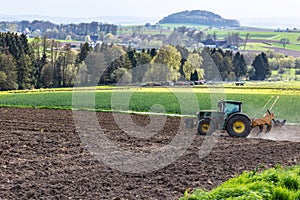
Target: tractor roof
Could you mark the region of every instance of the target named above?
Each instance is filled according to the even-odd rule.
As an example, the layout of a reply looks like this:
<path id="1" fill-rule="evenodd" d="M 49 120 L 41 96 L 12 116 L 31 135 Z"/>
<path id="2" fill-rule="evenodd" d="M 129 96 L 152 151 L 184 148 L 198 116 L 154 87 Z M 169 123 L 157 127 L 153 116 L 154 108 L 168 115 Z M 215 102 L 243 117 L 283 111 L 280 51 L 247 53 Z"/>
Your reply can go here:
<path id="1" fill-rule="evenodd" d="M 227 100 L 221 100 L 220 102 L 228 103 L 233 104 L 242 104 L 242 102 L 241 101 Z"/>

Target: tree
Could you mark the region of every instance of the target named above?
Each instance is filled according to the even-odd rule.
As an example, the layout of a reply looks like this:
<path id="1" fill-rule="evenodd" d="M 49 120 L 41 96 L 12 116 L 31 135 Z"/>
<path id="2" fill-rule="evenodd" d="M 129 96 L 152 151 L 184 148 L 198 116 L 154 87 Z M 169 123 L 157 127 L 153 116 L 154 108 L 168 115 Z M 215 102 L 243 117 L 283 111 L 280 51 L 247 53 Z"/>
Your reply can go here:
<path id="1" fill-rule="evenodd" d="M 116 82 L 119 85 L 126 85 L 131 83 L 132 81 L 132 77 L 130 73 L 128 72 L 126 68 L 119 68 L 115 70 L 111 75 L 111 77 L 115 83 Z"/>
<path id="2" fill-rule="evenodd" d="M 124 68 L 131 69 L 131 63 L 128 56 L 127 52 L 120 46 L 111 44 L 112 45 L 103 44 L 99 46 L 94 50 L 94 51 L 102 56 L 103 62 L 99 63 L 102 67 L 100 68 L 103 69 L 103 67 L 102 63 L 106 65 L 103 71 L 100 72 L 101 76 L 101 78 L 99 83 L 104 84 L 110 84 L 114 83 L 111 78 L 111 74 L 117 69 L 120 68 Z M 86 63 L 88 65 L 88 69 L 89 67 L 88 63 L 86 62 Z"/>
<path id="3" fill-rule="evenodd" d="M 235 46 L 239 47 L 241 42 L 243 41 L 240 37 L 238 32 L 234 33 L 234 32 L 230 33 L 225 37 L 225 40 L 227 40 L 227 44 L 231 46 Z"/>
<path id="4" fill-rule="evenodd" d="M 180 79 L 182 79 L 183 80 L 185 76 L 184 74 L 183 67 L 185 63 L 186 62 L 190 52 L 189 51 L 187 48 L 180 46 L 176 46 L 176 49 L 180 52 L 181 56 L 180 67 L 179 72 L 181 75 Z"/>
<path id="5" fill-rule="evenodd" d="M 283 48 L 285 49 L 287 44 L 289 44 L 289 39 L 286 38 L 282 38 L 279 43 L 282 44 Z"/>
<path id="6" fill-rule="evenodd" d="M 230 72 L 228 76 L 229 81 L 235 81 L 236 80 L 236 76 L 234 72 Z"/>
<path id="7" fill-rule="evenodd" d="M 212 52 L 211 51 L 209 48 L 204 48 L 201 52 L 201 56 L 203 59 L 202 66 L 200 67 L 204 69 L 204 78 L 207 80 L 220 80 L 220 74 L 218 68 L 218 67 L 214 61 L 211 55 Z"/>
<path id="8" fill-rule="evenodd" d="M 33 80 L 34 74 L 34 70 L 31 58 L 27 55 L 24 55 L 18 60 L 17 65 L 17 76 L 18 74 L 17 81 L 19 89 L 30 89 L 34 84 Z"/>
<path id="9" fill-rule="evenodd" d="M 269 66 L 268 59 L 265 53 L 263 51 L 262 53 L 256 56 L 253 62 L 252 66 L 254 67 L 255 71 L 254 75 L 251 77 L 250 78 L 250 79 L 255 80 L 263 80 L 268 77 L 270 76 L 270 71 Z"/>
<path id="10" fill-rule="evenodd" d="M 250 37 L 250 33 L 247 33 L 245 37 L 244 44 L 244 51 L 245 51 L 247 44 L 248 41 Z"/>
<path id="11" fill-rule="evenodd" d="M 136 57 L 136 53 L 134 49 L 129 48 L 127 52 L 128 58 L 130 60 L 131 64 L 131 68 L 132 68 L 136 67 L 137 63 Z"/>
<path id="12" fill-rule="evenodd" d="M 168 66 L 160 64 L 155 63 L 147 65 L 147 69 L 143 77 L 142 82 L 165 82 L 174 81 L 174 74 Z"/>
<path id="13" fill-rule="evenodd" d="M 11 33 L 9 32 L 7 33 L 0 33 L 0 53 L 4 53 L 12 56 L 15 63 L 17 75 L 17 81 L 19 89 L 25 89 L 29 88 L 33 85 L 34 73 L 33 57 L 26 37 L 24 34 L 19 35 L 15 33 Z M 5 71 L 3 74 L 2 72 L 2 81 L 4 80 L 5 76 L 4 73 L 7 74 Z M 11 77 L 9 76 L 5 77 L 7 78 Z"/>
<path id="14" fill-rule="evenodd" d="M 223 59 L 222 64 L 220 70 L 221 76 L 223 80 L 228 80 L 229 78 L 230 73 L 234 70 L 233 69 L 232 60 L 230 56 L 225 56 Z"/>
<path id="15" fill-rule="evenodd" d="M 245 61 L 243 55 L 242 55 L 238 52 L 234 55 L 232 63 L 233 65 L 233 72 L 234 72 L 236 77 L 239 78 L 242 76 L 245 76 L 247 72 L 247 66 Z"/>
<path id="16" fill-rule="evenodd" d="M 83 75 L 84 84 L 94 85 L 98 84 L 98 83 L 100 79 L 107 67 L 106 59 L 104 54 L 100 52 L 93 52 L 93 51 L 88 54 L 86 59 L 85 62 L 87 71 L 86 76 L 85 78 Z M 81 74 L 84 75 L 84 73 Z"/>
<path id="17" fill-rule="evenodd" d="M 300 69 L 300 58 L 296 58 L 295 61 L 295 67 L 296 69 Z"/>
<path id="18" fill-rule="evenodd" d="M 166 78 L 169 81 L 177 81 L 180 76 L 179 70 L 180 68 L 180 64 L 181 56 L 179 52 L 174 46 L 169 45 L 165 45 L 161 47 L 157 54 L 153 59 L 151 63 L 161 64 L 166 66 L 170 69 L 170 73 L 164 75 L 170 76 Z"/>
<path id="19" fill-rule="evenodd" d="M 115 38 L 113 34 L 109 33 L 105 34 L 107 35 L 104 35 L 103 39 L 105 43 L 113 43 Z"/>
<path id="20" fill-rule="evenodd" d="M 272 58 L 270 59 L 269 60 L 269 65 L 271 70 L 278 70 L 279 68 L 279 60 L 275 59 L 277 58 Z"/>
<path id="21" fill-rule="evenodd" d="M 225 55 L 225 54 L 221 49 L 217 50 L 215 48 L 212 52 L 211 57 L 213 59 L 214 63 L 216 66 L 222 78 L 222 80 L 226 80 L 228 77 L 229 73 L 232 69 L 232 63 L 230 55 Z"/>
<path id="22" fill-rule="evenodd" d="M 70 77 L 72 77 L 73 76 L 68 73 L 75 73 L 72 71 L 76 71 L 76 70 L 72 68 L 76 67 L 74 65 L 76 61 L 76 51 L 75 53 L 73 49 L 72 51 L 70 44 L 68 44 L 63 47 L 63 51 L 61 54 L 63 61 L 62 74 L 62 78 L 63 86 L 71 86 L 73 85 Z"/>
<path id="23" fill-rule="evenodd" d="M 202 64 L 203 59 L 202 58 L 198 53 L 192 53 L 187 57 L 187 61 L 184 63 L 183 67 L 183 71 L 186 78 L 189 82 L 191 79 L 191 74 L 196 72 L 197 70 L 198 80 L 199 80 L 203 78 L 203 69 L 202 72 L 200 67 Z"/>
<path id="24" fill-rule="evenodd" d="M 88 74 L 87 64 L 86 66 L 85 61 L 81 62 L 77 67 L 77 71 L 76 80 L 75 84 L 78 85 L 84 86 L 87 85 L 88 81 L 87 79 L 88 77 L 87 72 Z"/>
<path id="25" fill-rule="evenodd" d="M 8 55 L 0 53 L 0 90 L 6 90 L 17 89 L 18 85 L 17 84 L 17 73 L 15 64 L 14 59 L 11 55 Z"/>
<path id="26" fill-rule="evenodd" d="M 74 86 L 75 80 L 77 74 L 77 70 L 74 64 L 68 64 L 66 68 L 65 75 L 65 85 L 69 87 L 72 86 Z"/>
<path id="27" fill-rule="evenodd" d="M 143 78 L 144 75 L 147 70 L 148 67 L 152 59 L 151 55 L 145 52 L 141 52 L 136 54 L 136 67 L 133 67 L 132 70 L 132 82 L 136 83 L 137 82 L 142 82 Z"/>
<path id="28" fill-rule="evenodd" d="M 53 49 L 51 45 L 53 43 L 50 40 L 49 41 L 45 35 L 43 38 L 38 37 L 34 38 L 33 42 L 32 43 L 32 52 L 33 71 L 33 75 L 32 84 L 36 87 L 34 88 L 38 88 L 42 87 L 42 84 L 41 75 L 43 67 L 47 64 L 47 49 L 51 46 L 51 49 L 52 51 Z M 51 56 L 53 55 L 51 51 Z M 52 63 L 53 59 L 52 61 L 51 59 L 51 65 Z"/>
<path id="29" fill-rule="evenodd" d="M 217 39 L 217 32 L 215 30 L 212 35 L 212 38 L 215 42 Z"/>
<path id="30" fill-rule="evenodd" d="M 53 85 L 53 69 L 51 64 L 49 63 L 47 64 L 43 67 L 43 68 L 41 72 L 41 82 L 44 87 L 52 87 Z"/>
<path id="31" fill-rule="evenodd" d="M 80 64 L 81 62 L 85 60 L 88 54 L 92 49 L 86 41 L 85 43 L 81 45 L 80 50 L 80 51 L 77 56 L 76 63 L 76 64 Z"/>
<path id="32" fill-rule="evenodd" d="M 295 68 L 295 58 L 290 56 L 290 57 L 283 58 L 279 60 L 279 69 L 282 69 L 280 70 L 284 69 L 284 70 L 289 72 L 290 74 L 290 69 L 293 68 Z"/>
<path id="33" fill-rule="evenodd" d="M 152 48 L 152 49 L 147 52 L 151 55 L 152 59 L 155 55 L 156 57 L 157 52 L 155 48 Z"/>

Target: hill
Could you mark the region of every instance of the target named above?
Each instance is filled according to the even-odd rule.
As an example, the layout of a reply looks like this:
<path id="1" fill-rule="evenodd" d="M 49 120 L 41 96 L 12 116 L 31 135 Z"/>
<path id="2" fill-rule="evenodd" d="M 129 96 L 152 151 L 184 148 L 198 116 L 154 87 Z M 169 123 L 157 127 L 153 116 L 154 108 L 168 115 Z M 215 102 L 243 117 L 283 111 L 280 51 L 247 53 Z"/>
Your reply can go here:
<path id="1" fill-rule="evenodd" d="M 218 15 L 212 12 L 200 10 L 195 10 L 191 11 L 185 11 L 172 14 L 166 17 L 165 17 L 159 21 L 159 24 L 173 23 L 184 24 L 193 24 L 210 26 L 215 27 L 225 27 L 223 26 L 232 27 L 239 27 L 240 25 L 239 21 L 237 20 L 229 19 L 225 19 Z"/>

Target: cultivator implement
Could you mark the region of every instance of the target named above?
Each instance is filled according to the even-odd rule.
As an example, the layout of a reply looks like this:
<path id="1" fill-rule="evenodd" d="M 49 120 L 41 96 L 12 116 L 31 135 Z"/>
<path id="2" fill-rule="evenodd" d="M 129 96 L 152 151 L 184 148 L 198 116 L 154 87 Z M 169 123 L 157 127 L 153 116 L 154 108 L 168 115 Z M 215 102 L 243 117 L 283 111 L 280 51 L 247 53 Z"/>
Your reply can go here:
<path id="1" fill-rule="evenodd" d="M 266 115 L 261 118 L 253 119 L 252 122 L 252 128 L 259 127 L 259 132 L 260 134 L 263 130 L 264 125 L 266 125 L 267 126 L 266 133 L 270 131 L 272 128 L 273 123 L 275 127 L 281 127 L 285 124 L 286 120 L 281 121 L 277 120 L 275 120 L 275 115 L 268 110 L 267 109 Z"/>
<path id="2" fill-rule="evenodd" d="M 254 119 L 252 121 L 252 128 L 259 127 L 259 132 L 260 134 L 263 130 L 264 125 L 266 125 L 267 126 L 266 133 L 270 131 L 272 129 L 273 123 L 275 127 L 281 127 L 285 124 L 286 120 L 284 119 L 283 121 L 277 120 L 275 120 L 275 116 L 274 113 L 271 113 L 270 110 L 274 107 L 277 102 L 279 98 L 279 96 L 277 96 L 277 97 L 274 101 L 270 108 L 271 109 L 268 109 L 264 116 L 262 118 Z M 268 103 L 272 100 L 274 96 L 273 95 L 265 105 L 264 108 L 266 107 Z"/>

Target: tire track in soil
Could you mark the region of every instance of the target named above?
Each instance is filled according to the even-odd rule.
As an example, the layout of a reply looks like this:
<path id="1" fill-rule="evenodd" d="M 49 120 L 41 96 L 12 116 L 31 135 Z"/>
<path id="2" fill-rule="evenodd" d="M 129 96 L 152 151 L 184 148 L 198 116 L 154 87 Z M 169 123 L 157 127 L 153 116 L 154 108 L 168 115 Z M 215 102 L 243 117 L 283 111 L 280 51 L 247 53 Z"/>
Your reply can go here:
<path id="1" fill-rule="evenodd" d="M 261 164 L 267 168 L 272 167 L 279 163 L 285 166 L 299 164 L 300 156 L 300 142 L 277 141 L 255 138 L 231 138 L 226 135 L 214 136 L 218 141 L 210 153 L 201 160 L 198 155 L 200 147 L 205 140 L 203 136 L 196 135 L 195 140 L 184 155 L 175 162 L 157 171 L 140 174 L 123 173 L 109 168 L 94 158 L 87 150 L 86 145 L 81 142 L 74 125 L 71 111 L 28 109 L 20 109 L 0 108 L 0 195 L 1 199 L 18 199 L 22 198 L 43 199 L 65 199 L 69 198 L 78 199 L 179 199 L 187 188 L 199 188 L 210 189 L 235 176 L 246 170 L 252 170 Z M 116 126 L 111 113 L 97 113 L 97 117 L 103 126 L 108 137 L 123 148 L 134 150 L 148 150 L 155 147 L 161 147 L 168 143 L 174 136 L 179 123 L 179 119 L 172 117 L 168 118 L 167 123 L 159 134 L 147 139 L 141 139 L 131 138 Z M 139 125 L 144 126 L 149 123 L 149 117 L 133 115 L 132 117 Z M 196 134 L 196 129 L 189 129 L 191 134 Z M 295 130 L 292 128 L 296 134 L 299 129 Z"/>

